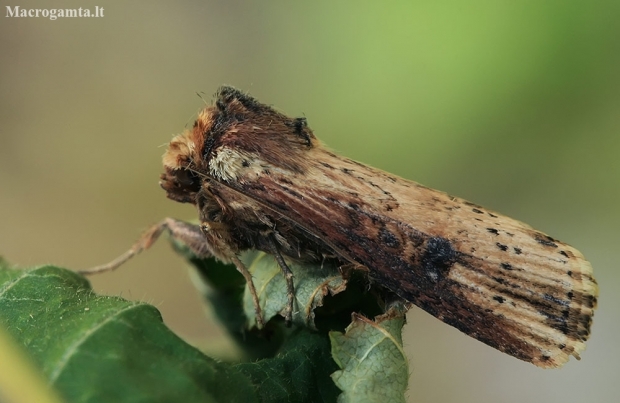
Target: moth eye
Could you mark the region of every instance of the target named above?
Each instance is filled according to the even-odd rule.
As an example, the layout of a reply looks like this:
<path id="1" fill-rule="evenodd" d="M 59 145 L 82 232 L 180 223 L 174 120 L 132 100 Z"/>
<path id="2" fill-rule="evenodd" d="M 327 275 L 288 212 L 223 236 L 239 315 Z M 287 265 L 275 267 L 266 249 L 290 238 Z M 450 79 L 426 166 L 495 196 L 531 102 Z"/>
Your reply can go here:
<path id="1" fill-rule="evenodd" d="M 176 172 L 176 180 L 180 186 L 187 187 L 191 187 L 199 183 L 199 178 L 194 172 L 187 170 L 183 169 Z"/>

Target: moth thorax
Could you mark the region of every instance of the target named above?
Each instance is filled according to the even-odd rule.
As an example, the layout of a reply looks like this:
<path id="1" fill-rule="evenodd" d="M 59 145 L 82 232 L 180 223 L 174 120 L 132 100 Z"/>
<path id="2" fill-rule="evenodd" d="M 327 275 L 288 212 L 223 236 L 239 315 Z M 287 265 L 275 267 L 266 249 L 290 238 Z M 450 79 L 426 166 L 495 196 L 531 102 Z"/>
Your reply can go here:
<path id="1" fill-rule="evenodd" d="M 257 157 L 228 147 L 219 147 L 209 161 L 209 172 L 214 177 L 225 181 L 229 181 L 237 179 L 241 172 L 256 165 Z"/>

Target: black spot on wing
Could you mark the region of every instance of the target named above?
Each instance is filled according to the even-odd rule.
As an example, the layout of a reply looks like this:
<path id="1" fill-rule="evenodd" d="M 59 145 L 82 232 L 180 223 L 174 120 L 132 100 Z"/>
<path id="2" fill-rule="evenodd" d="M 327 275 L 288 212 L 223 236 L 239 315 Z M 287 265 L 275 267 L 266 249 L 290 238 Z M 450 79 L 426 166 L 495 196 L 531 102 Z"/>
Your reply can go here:
<path id="1" fill-rule="evenodd" d="M 542 245 L 550 247 L 556 248 L 559 246 L 555 243 L 555 239 L 552 238 L 548 236 L 544 236 L 541 234 L 535 234 L 534 237 L 535 241 Z"/>
<path id="2" fill-rule="evenodd" d="M 449 270 L 456 260 L 457 256 L 457 252 L 453 247 L 451 242 L 447 239 L 440 237 L 430 237 L 426 244 L 426 248 L 421 258 L 421 266 L 425 273 L 433 282 L 437 282 L 441 280 Z"/>
<path id="3" fill-rule="evenodd" d="M 481 206 L 471 202 L 467 201 L 463 201 L 463 205 L 464 203 L 465 205 L 481 209 L 483 208 Z M 454 201 L 457 199 L 455 198 L 450 199 Z"/>
<path id="4" fill-rule="evenodd" d="M 501 263 L 501 267 L 506 270 L 513 270 L 513 268 L 511 264 L 507 263 Z"/>
<path id="5" fill-rule="evenodd" d="M 495 235 L 499 235 L 499 231 L 497 229 L 493 228 L 486 228 L 488 232 L 493 234 Z"/>

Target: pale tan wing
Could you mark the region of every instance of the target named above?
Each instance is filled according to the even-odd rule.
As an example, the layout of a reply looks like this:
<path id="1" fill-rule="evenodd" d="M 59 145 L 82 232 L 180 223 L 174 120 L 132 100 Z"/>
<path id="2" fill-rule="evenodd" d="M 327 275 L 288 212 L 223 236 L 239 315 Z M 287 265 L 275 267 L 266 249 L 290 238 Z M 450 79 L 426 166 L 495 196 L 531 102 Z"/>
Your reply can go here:
<path id="1" fill-rule="evenodd" d="M 336 155 L 318 146 L 304 153 L 304 169 L 288 169 L 265 162 L 257 155 L 244 155 L 244 165 L 234 166 L 235 181 L 222 181 L 316 237 L 347 260 L 365 266 L 376 281 L 445 322 L 489 345 L 516 357 L 542 367 L 558 367 L 567 361 L 570 355 L 578 357 L 588 339 L 598 291 L 590 265 L 578 251 L 518 221 L 487 210 L 463 200 Z"/>

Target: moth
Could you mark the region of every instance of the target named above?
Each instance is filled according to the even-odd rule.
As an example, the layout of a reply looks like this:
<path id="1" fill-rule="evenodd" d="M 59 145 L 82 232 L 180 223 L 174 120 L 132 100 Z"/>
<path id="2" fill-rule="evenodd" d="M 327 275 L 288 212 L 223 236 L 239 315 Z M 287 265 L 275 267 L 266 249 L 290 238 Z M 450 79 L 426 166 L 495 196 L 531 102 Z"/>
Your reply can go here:
<path id="1" fill-rule="evenodd" d="M 127 252 L 112 262 L 90 271 L 110 270 L 151 245 L 164 230 L 182 241 L 198 256 L 213 256 L 225 262 L 232 262 L 245 277 L 253 297 L 260 325 L 261 314 L 251 276 L 237 256 L 242 251 L 254 248 L 274 255 L 287 281 L 289 300 L 286 316 L 290 320 L 293 304 L 294 279 L 286 261 L 312 262 L 327 259 L 365 271 L 369 279 L 455 328 L 501 351 L 544 368 L 559 367 L 584 350 L 597 301 L 598 289 L 589 263 L 579 251 L 523 223 L 464 200 L 382 171 L 333 153 L 316 138 L 304 118 L 290 118 L 235 88 L 224 86 L 216 93 L 214 103 L 199 113 L 193 127 L 172 139 L 163 157 L 164 172 L 159 183 L 171 200 L 196 205 L 200 224 L 195 225 L 168 218 L 153 227 Z"/>

